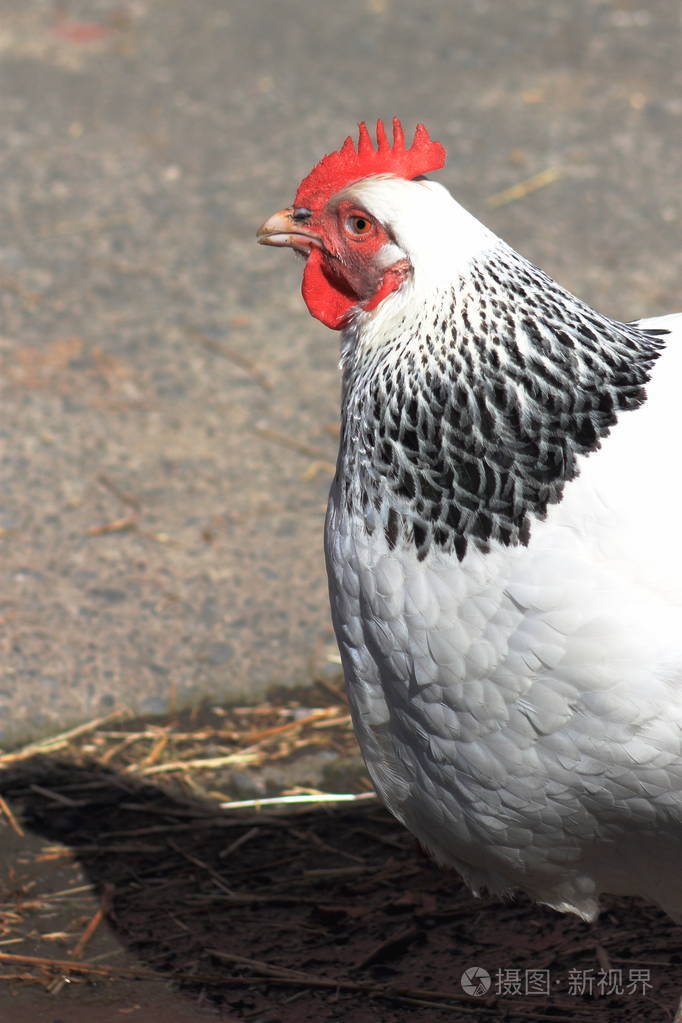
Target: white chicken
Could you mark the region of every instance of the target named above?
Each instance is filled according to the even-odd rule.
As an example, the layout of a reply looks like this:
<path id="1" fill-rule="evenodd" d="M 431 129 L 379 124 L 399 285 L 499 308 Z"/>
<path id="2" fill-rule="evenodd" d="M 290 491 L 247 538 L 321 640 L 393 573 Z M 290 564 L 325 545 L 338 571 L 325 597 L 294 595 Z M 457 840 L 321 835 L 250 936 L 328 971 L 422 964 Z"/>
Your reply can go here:
<path id="1" fill-rule="evenodd" d="M 362 123 L 357 150 L 351 139 L 319 163 L 300 185 L 293 206 L 270 217 L 258 232 L 263 244 L 289 246 L 306 256 L 302 293 L 312 315 L 341 333 L 342 433 L 326 523 L 326 552 L 331 605 L 357 735 L 376 789 L 391 811 L 441 863 L 454 866 L 473 889 L 506 894 L 520 889 L 544 904 L 593 920 L 601 892 L 645 896 L 682 920 L 682 485 L 678 441 L 682 380 L 682 315 L 626 324 L 598 314 L 505 244 L 424 174 L 444 165 L 445 153 L 420 124 L 409 149 L 396 119 L 392 145 L 379 122 L 376 149 Z"/>

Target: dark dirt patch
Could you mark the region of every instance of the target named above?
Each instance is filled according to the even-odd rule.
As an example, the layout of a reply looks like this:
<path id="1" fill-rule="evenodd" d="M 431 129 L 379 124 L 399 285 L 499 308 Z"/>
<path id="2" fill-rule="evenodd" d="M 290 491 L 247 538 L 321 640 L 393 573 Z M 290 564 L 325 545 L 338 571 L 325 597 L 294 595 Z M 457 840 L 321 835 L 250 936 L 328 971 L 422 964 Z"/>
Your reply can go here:
<path id="1" fill-rule="evenodd" d="M 140 982 L 119 980 L 115 986 L 115 991 L 106 991 L 99 985 L 88 986 L 87 990 L 79 989 L 77 999 L 70 994 L 56 998 L 47 994 L 38 1000 L 35 991 L 13 985 L 11 990 L 0 1002 L 0 1023 L 203 1023 L 215 1023 L 215 1013 L 187 1001 L 182 1005 L 166 983 L 158 981 L 147 985 L 142 992 Z M 236 1023 L 237 1017 L 221 1016 L 221 1023 Z"/>
<path id="2" fill-rule="evenodd" d="M 124 975 L 171 980 L 189 1004 L 226 1018 L 272 1023 L 343 1021 L 380 1023 L 490 1020 L 669 1021 L 682 988 L 682 946 L 679 929 L 658 911 L 635 900 L 608 899 L 598 925 L 590 926 L 519 899 L 513 904 L 474 899 L 453 874 L 439 869 L 420 854 L 412 838 L 378 805 L 273 816 L 253 813 L 238 816 L 178 797 L 104 767 L 38 757 L 4 772 L 0 789 L 33 833 L 22 841 L 17 835 L 3 870 L 0 910 L 6 913 L 6 935 L 24 939 L 0 950 L 63 959 L 41 935 L 64 924 L 52 915 L 48 925 L 40 896 L 63 885 L 72 860 L 55 855 L 64 843 L 100 900 L 110 891 L 109 924 L 134 965 L 89 977 L 111 1005 Z M 0 962 L 6 981 L 16 990 L 38 977 L 55 980 L 69 971 Z M 463 970 L 483 966 L 492 978 L 486 997 L 465 997 L 460 981 Z M 589 987 L 591 977 L 593 996 L 577 993 L 577 979 Z M 39 856 L 35 835 L 51 844 Z M 525 993 L 530 982 L 538 984 L 538 994 Z M 607 994 L 608 986 L 624 988 L 622 994 Z"/>

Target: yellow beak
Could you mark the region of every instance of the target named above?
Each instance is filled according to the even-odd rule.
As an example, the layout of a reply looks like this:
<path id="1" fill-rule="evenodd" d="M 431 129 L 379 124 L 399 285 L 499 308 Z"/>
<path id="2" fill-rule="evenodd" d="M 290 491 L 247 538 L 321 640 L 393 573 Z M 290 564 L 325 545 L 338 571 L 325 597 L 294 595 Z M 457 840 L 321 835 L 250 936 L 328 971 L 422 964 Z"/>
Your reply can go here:
<path id="1" fill-rule="evenodd" d="M 257 240 L 260 244 L 276 246 L 289 246 L 300 252 L 308 255 L 312 246 L 322 247 L 321 239 L 315 232 L 308 230 L 302 223 L 295 221 L 293 206 L 277 212 L 267 219 L 257 231 Z"/>

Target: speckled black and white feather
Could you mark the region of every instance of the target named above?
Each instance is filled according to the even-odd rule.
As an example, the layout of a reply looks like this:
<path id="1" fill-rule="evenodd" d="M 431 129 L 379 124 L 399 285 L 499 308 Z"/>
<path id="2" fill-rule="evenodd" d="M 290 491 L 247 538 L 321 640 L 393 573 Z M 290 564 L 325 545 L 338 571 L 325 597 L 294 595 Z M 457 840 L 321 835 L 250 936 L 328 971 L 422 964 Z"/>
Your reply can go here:
<path id="1" fill-rule="evenodd" d="M 359 364 L 349 359 L 344 401 L 340 472 L 344 499 L 350 512 L 364 518 L 368 531 L 384 527 L 390 547 L 404 537 L 412 541 L 423 558 L 432 542 L 462 558 L 471 540 L 482 550 L 491 538 L 507 545 L 529 542 L 532 517 L 544 518 L 548 504 L 560 501 L 564 486 L 578 474 L 577 456 L 596 450 L 621 413 L 639 406 L 645 399 L 645 387 L 662 341 L 630 325 L 618 323 L 595 313 L 514 252 L 500 245 L 495 252 L 472 262 L 466 275 L 432 294 L 429 305 L 415 307 L 405 313 L 381 348 Z"/>

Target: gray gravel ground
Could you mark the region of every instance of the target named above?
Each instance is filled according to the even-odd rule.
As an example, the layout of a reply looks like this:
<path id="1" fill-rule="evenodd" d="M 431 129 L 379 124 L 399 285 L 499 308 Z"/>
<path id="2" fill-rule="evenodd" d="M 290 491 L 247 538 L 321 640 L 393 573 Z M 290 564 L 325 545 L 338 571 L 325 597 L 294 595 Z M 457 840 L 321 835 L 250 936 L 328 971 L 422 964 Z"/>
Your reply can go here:
<path id="1" fill-rule="evenodd" d="M 335 449 L 337 337 L 308 317 L 299 296 L 300 265 L 292 257 L 256 248 L 253 233 L 263 217 L 291 201 L 298 180 L 323 153 L 338 147 L 358 119 L 399 114 L 408 125 L 422 119 L 450 153 L 440 179 L 495 230 L 603 312 L 626 318 L 681 308 L 682 29 L 679 0 L 438 0 L 418 5 L 411 0 L 231 0 L 92 0 L 59 5 L 46 0 L 0 1 L 0 160 L 3 174 L 0 219 L 2 546 L 0 744 L 8 746 L 127 705 L 142 712 L 164 711 L 176 701 L 255 698 L 272 684 L 306 681 L 330 636 L 321 550 L 323 511 Z M 551 168 L 556 180 L 516 201 L 493 204 L 490 197 Z"/>

